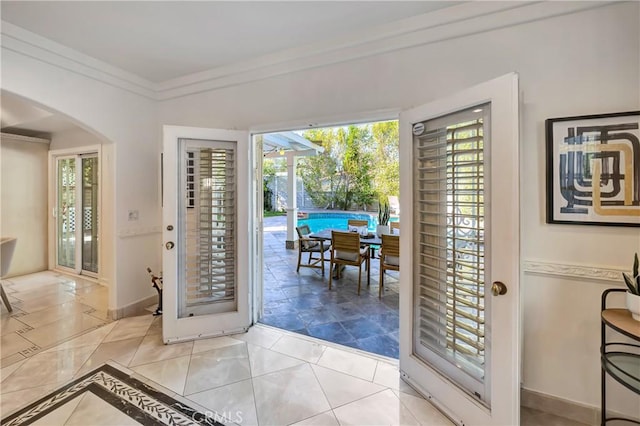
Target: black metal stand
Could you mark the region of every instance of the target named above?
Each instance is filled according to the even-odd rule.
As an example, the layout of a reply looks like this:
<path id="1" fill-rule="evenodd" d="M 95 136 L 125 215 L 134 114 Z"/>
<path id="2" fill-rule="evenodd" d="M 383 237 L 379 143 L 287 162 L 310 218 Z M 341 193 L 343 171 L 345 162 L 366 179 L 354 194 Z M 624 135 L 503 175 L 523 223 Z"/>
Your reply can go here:
<path id="1" fill-rule="evenodd" d="M 162 315 L 162 284 L 163 284 L 161 276 L 155 276 L 152 271 L 148 266 L 146 271 L 150 274 L 153 287 L 155 288 L 158 293 L 158 297 L 159 299 L 157 308 L 153 314 L 155 316 Z"/>
<path id="2" fill-rule="evenodd" d="M 606 333 L 606 328 L 609 327 L 617 332 L 634 340 L 639 341 L 640 337 L 639 333 L 634 333 L 620 327 L 620 324 L 603 315 L 607 310 L 607 296 L 611 293 L 622 293 L 627 291 L 624 289 L 607 289 L 602 293 L 601 308 L 601 349 L 601 426 L 605 426 L 608 421 L 622 421 L 640 425 L 640 421 L 633 419 L 618 417 L 607 417 L 606 390 L 606 376 L 608 375 L 628 389 L 640 395 L 640 389 L 637 384 L 640 377 L 638 377 L 638 369 L 634 369 L 635 376 L 627 366 L 627 370 L 621 366 L 623 360 L 625 364 L 630 362 L 640 367 L 640 354 L 637 353 L 640 349 L 640 345 L 621 342 L 607 342 Z"/>

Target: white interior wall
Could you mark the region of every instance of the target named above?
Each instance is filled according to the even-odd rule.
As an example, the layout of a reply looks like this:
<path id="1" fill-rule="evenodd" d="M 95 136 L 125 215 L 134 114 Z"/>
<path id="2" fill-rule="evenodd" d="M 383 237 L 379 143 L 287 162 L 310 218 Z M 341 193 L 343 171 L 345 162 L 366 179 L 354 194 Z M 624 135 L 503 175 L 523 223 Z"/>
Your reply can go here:
<path id="1" fill-rule="evenodd" d="M 5 237 L 18 237 L 8 276 L 20 275 L 42 271 L 48 269 L 47 254 L 47 155 L 49 148 L 49 143 L 27 141 L 23 138 L 15 138 L 2 133 L 0 140 L 1 185 L 0 190 L 1 197 L 0 204 L 0 236 Z"/>
<path id="2" fill-rule="evenodd" d="M 103 140 L 95 135 L 79 127 L 74 127 L 51 134 L 50 150 L 55 150 L 79 148 L 87 146 L 102 145 Z"/>
<path id="3" fill-rule="evenodd" d="M 348 119 L 366 111 L 394 108 L 406 109 L 512 71 L 519 72 L 522 97 L 522 214 L 522 259 L 627 269 L 634 251 L 640 251 L 640 233 L 637 228 L 555 225 L 545 224 L 544 120 L 552 117 L 636 110 L 640 107 L 640 60 L 639 3 L 631 2 L 614 4 L 573 14 L 337 64 L 162 102 L 159 111 L 161 124 L 230 128 L 239 129 L 284 122 L 303 124 L 327 117 Z M 524 296 L 524 388 L 593 406 L 599 406 L 599 297 L 603 288 L 618 285 L 587 279 L 579 281 L 547 275 L 525 274 L 521 283 Z M 616 387 L 610 394 L 610 408 L 638 416 L 638 397 Z"/>
<path id="4" fill-rule="evenodd" d="M 161 251 L 159 180 L 159 167 L 160 147 L 155 102 L 130 92 L 74 72 L 71 64 L 69 70 L 38 58 L 46 58 L 45 52 L 40 55 L 29 52 L 32 46 L 24 46 L 25 54 L 14 48 L 5 48 L 3 43 L 1 68 L 3 89 L 67 117 L 103 140 L 103 224 L 104 248 L 103 257 L 104 283 L 110 286 L 109 309 L 115 312 L 154 295 L 145 268 L 149 266 L 159 271 Z M 138 210 L 138 221 L 128 221 L 128 210 Z"/>

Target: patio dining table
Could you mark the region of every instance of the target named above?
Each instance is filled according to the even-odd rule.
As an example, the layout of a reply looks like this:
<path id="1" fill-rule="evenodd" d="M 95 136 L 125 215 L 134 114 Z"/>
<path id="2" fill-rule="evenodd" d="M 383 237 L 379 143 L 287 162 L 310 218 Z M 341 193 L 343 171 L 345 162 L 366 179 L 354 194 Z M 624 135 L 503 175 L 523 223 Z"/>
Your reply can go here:
<path id="1" fill-rule="evenodd" d="M 374 234 L 370 233 L 367 237 L 360 236 L 360 240 L 361 246 L 370 246 L 370 254 L 371 258 L 375 258 L 375 252 L 376 248 L 382 244 L 381 238 Z M 331 241 L 332 237 L 332 231 L 343 232 L 349 232 L 344 229 L 340 229 L 328 228 L 330 229 L 325 229 L 318 232 L 309 234 L 309 238 L 313 238 L 327 241 Z"/>

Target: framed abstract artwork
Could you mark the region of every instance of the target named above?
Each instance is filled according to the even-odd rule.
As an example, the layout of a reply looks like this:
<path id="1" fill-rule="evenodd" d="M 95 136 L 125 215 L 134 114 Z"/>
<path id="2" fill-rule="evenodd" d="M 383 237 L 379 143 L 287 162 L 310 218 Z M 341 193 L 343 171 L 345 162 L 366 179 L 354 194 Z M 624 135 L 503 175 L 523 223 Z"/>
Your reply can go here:
<path id="1" fill-rule="evenodd" d="M 622 226 L 640 226 L 640 111 L 546 119 L 546 149 L 547 223 Z"/>

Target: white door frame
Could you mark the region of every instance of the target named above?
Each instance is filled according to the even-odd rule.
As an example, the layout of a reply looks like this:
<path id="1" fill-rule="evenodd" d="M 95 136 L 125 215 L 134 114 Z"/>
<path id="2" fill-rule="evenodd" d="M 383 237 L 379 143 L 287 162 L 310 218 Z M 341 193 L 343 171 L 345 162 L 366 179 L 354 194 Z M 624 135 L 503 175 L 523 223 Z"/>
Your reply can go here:
<path id="1" fill-rule="evenodd" d="M 412 124 L 441 116 L 491 101 L 491 170 L 491 205 L 496 206 L 494 195 L 499 194 L 506 202 L 491 210 L 492 221 L 500 223 L 504 234 L 495 235 L 491 229 L 491 277 L 487 281 L 486 293 L 492 304 L 491 316 L 492 354 L 490 361 L 490 370 L 492 410 L 487 408 L 413 354 L 414 291 L 413 276 L 413 179 L 411 167 L 401 167 L 400 176 L 401 219 L 404 227 L 400 239 L 401 252 L 409 255 L 402 255 L 400 259 L 401 274 L 400 285 L 400 370 L 404 378 L 413 385 L 453 419 L 462 424 L 518 424 L 520 409 L 520 364 L 519 267 L 519 156 L 518 152 L 519 128 L 518 75 L 511 73 L 439 100 L 404 112 L 400 114 L 400 163 L 407 165 L 412 164 Z M 489 292 L 491 281 L 503 281 L 508 286 L 508 294 L 498 297 L 492 297 Z M 515 149 L 503 151 L 495 147 L 506 144 L 515 144 Z"/>

